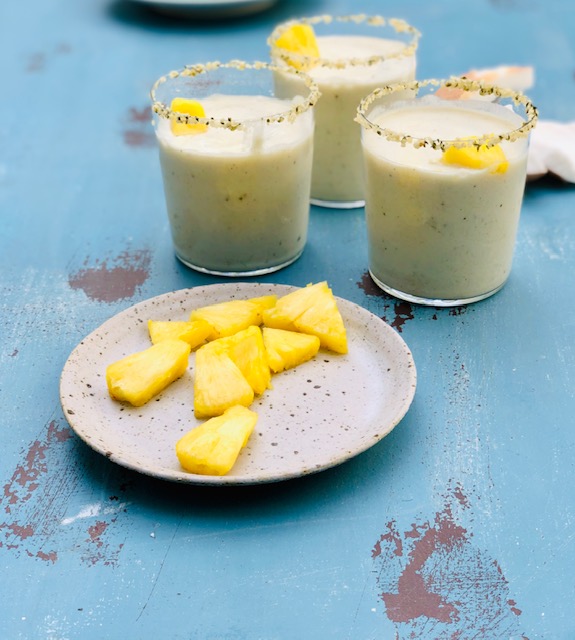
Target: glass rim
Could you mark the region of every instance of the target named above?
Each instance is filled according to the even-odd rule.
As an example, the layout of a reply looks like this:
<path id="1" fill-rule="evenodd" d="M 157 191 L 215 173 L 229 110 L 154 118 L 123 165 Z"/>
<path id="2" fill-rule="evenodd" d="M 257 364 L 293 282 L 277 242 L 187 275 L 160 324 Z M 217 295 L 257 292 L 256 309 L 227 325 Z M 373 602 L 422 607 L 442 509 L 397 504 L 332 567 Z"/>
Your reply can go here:
<path id="1" fill-rule="evenodd" d="M 334 16 L 328 14 L 292 19 L 277 25 L 266 41 L 272 52 L 277 54 L 285 63 L 296 62 L 304 68 L 321 67 L 335 69 L 340 69 L 351 66 L 371 66 L 390 59 L 408 57 L 415 54 L 421 34 L 420 31 L 402 19 L 396 18 L 386 18 L 380 15 L 369 16 L 365 14 L 361 14 Z M 277 39 L 288 29 L 297 24 L 304 24 L 312 26 L 319 24 L 330 24 L 334 22 L 364 24 L 370 27 L 381 27 L 390 26 L 399 34 L 406 33 L 411 35 L 411 39 L 404 48 L 396 52 L 388 54 L 373 55 L 368 57 L 346 58 L 331 60 L 309 56 L 295 52 L 291 52 L 276 46 Z"/>
<path id="2" fill-rule="evenodd" d="M 317 102 L 320 95 L 318 85 L 305 73 L 296 69 L 285 69 L 263 61 L 246 62 L 241 60 L 233 60 L 226 62 L 214 61 L 186 66 L 178 70 L 173 70 L 157 79 L 150 90 L 150 97 L 152 101 L 152 111 L 160 117 L 168 120 L 173 119 L 179 123 L 192 124 L 202 124 L 208 126 L 233 130 L 240 130 L 250 123 L 261 122 L 265 124 L 280 123 L 285 121 L 292 122 L 301 114 L 313 108 Z M 200 117 L 175 111 L 168 105 L 157 98 L 156 93 L 159 87 L 165 83 L 180 77 L 194 77 L 224 68 L 241 71 L 252 70 L 265 70 L 287 73 L 302 79 L 309 92 L 300 103 L 295 103 L 288 109 L 279 113 L 239 121 L 229 118 Z"/>
<path id="3" fill-rule="evenodd" d="M 426 147 L 443 151 L 450 147 L 461 148 L 486 146 L 491 147 L 505 141 L 511 142 L 527 137 L 536 124 L 538 117 L 538 110 L 526 95 L 514 90 L 461 77 L 454 77 L 447 79 L 432 79 L 402 83 L 395 83 L 377 88 L 360 101 L 355 119 L 364 129 L 372 131 L 390 141 L 400 143 L 403 147 L 409 144 L 417 148 Z M 479 93 L 480 96 L 495 96 L 495 99 L 511 99 L 515 105 L 522 105 L 525 110 L 524 122 L 521 126 L 499 134 L 490 133 L 470 139 L 469 137 L 462 137 L 446 140 L 429 137 L 415 137 L 406 133 L 382 127 L 371 121 L 367 114 L 373 103 L 379 98 L 402 90 L 415 91 L 428 86 L 449 89 L 453 89 Z M 458 99 L 448 99 L 447 101 L 456 102 Z"/>

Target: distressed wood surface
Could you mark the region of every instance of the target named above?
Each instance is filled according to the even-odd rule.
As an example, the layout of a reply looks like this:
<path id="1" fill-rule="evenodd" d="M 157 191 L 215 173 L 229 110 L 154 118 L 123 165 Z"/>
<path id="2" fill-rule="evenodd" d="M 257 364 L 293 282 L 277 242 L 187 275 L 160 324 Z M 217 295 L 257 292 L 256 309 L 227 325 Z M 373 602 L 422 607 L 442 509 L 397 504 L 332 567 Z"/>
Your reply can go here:
<path id="1" fill-rule="evenodd" d="M 574 638 L 575 358 L 575 188 L 550 178 L 527 185 L 512 278 L 501 292 L 485 302 L 449 310 L 421 308 L 387 297 L 373 286 L 367 274 L 363 211 L 329 211 L 312 207 L 309 244 L 297 263 L 261 280 L 298 285 L 327 278 L 336 294 L 366 307 L 400 332 L 414 353 L 419 376 L 416 398 L 404 421 L 383 442 L 342 466 L 310 477 L 274 485 L 231 489 L 179 486 L 148 478 L 114 465 L 82 444 L 66 423 L 58 399 L 59 375 L 69 353 L 84 336 L 127 306 L 166 291 L 223 281 L 186 270 L 172 255 L 147 93 L 158 75 L 187 63 L 229 58 L 266 59 L 265 39 L 275 23 L 300 14 L 365 12 L 405 18 L 422 31 L 418 77 L 439 77 L 499 64 L 533 64 L 537 82 L 530 94 L 545 119 L 575 120 L 575 14 L 571 0 L 446 0 L 378 3 L 374 0 L 280 0 L 274 9 L 251 18 L 207 23 L 171 19 L 129 2 L 105 0 L 31 2 L 0 5 L 0 334 L 1 457 L 0 462 L 0 626 L 2 639 L 139 639 L 250 640 L 317 639 L 569 640 Z"/>

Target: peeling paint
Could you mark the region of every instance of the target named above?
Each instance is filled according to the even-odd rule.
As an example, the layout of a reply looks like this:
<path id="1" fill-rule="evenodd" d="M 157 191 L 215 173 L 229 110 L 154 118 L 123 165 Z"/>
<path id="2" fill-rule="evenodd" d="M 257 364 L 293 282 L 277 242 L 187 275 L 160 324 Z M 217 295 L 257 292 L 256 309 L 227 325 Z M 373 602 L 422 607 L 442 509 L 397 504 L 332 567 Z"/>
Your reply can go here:
<path id="1" fill-rule="evenodd" d="M 122 132 L 124 142 L 127 146 L 134 147 L 155 147 L 156 144 L 155 135 L 152 124 L 152 113 L 150 105 L 140 108 L 130 107 L 125 118 L 127 125 Z"/>
<path id="2" fill-rule="evenodd" d="M 48 426 L 46 439 L 42 441 L 36 440 L 27 451 L 23 463 L 17 466 L 9 482 L 4 485 L 3 490 L 4 513 L 11 514 L 13 506 L 29 500 L 37 488 L 39 476 L 47 471 L 45 462 L 46 452 L 53 442 L 62 442 L 73 436 L 68 426 L 60 429 L 54 420 Z"/>
<path id="3" fill-rule="evenodd" d="M 147 123 L 149 124 L 151 120 L 151 114 L 152 114 L 150 106 L 146 106 L 139 109 L 132 106 L 129 110 L 129 120 L 132 122 Z"/>
<path id="4" fill-rule="evenodd" d="M 36 555 L 36 557 L 47 562 L 49 562 L 53 564 L 56 562 L 58 557 L 56 552 L 52 551 L 48 553 L 46 553 L 42 551 L 38 551 Z"/>
<path id="5" fill-rule="evenodd" d="M 369 271 L 365 271 L 362 275 L 361 280 L 357 282 L 357 285 L 367 296 L 381 298 L 383 302 L 383 312 L 381 318 L 401 333 L 407 321 L 414 319 L 416 310 L 418 306 L 391 296 L 378 287 L 370 276 Z M 464 315 L 469 310 L 468 306 L 463 305 L 459 306 L 446 308 L 440 310 L 445 312 L 450 316 L 458 317 Z M 437 311 L 431 315 L 431 320 L 438 320 L 438 312 L 440 309 L 436 307 Z"/>
<path id="6" fill-rule="evenodd" d="M 386 293 L 375 284 L 368 271 L 365 271 L 361 279 L 357 284 L 367 295 L 382 298 L 384 301 L 383 314 L 380 318 L 401 333 L 406 322 L 414 318 L 414 312 L 413 307 L 410 302 L 398 300 Z"/>
<path id="7" fill-rule="evenodd" d="M 475 546 L 472 532 L 458 522 L 454 514 L 457 509 L 467 510 L 471 508 L 470 501 L 460 484 L 456 484 L 446 493 L 444 508 L 429 519 L 414 523 L 402 533 L 394 520 L 388 522 L 383 533 L 372 549 L 372 558 L 378 569 L 377 583 L 388 619 L 396 625 L 397 640 L 432 636 L 435 640 L 456 640 L 466 638 L 497 638 L 522 637 L 519 621 L 521 611 L 509 593 L 509 584 L 496 560 L 485 550 Z"/>
<path id="8" fill-rule="evenodd" d="M 68 54 L 71 50 L 69 43 L 62 42 L 57 44 L 49 54 L 41 51 L 33 52 L 27 55 L 25 70 L 28 73 L 39 73 L 44 71 L 47 65 L 48 61 L 54 53 L 58 55 L 63 54 Z"/>
<path id="9" fill-rule="evenodd" d="M 123 131 L 123 140 L 126 145 L 132 147 L 150 147 L 155 146 L 155 139 L 152 133 L 149 133 L 144 131 L 131 129 L 128 129 Z"/>
<path id="10" fill-rule="evenodd" d="M 79 519 L 84 519 L 97 516 L 101 513 L 101 505 L 102 504 L 98 503 L 88 505 L 81 510 L 77 515 L 65 518 L 61 522 L 62 525 L 65 526 L 69 525 Z"/>
<path id="11" fill-rule="evenodd" d="M 117 520 L 113 519 L 109 522 L 101 520 L 87 528 L 88 536 L 85 540 L 87 544 L 83 556 L 83 560 L 86 564 L 93 565 L 101 563 L 107 566 L 117 566 L 119 555 L 124 545 L 122 543 L 113 548 L 105 539 L 105 535 L 110 525 Z"/>
<path id="12" fill-rule="evenodd" d="M 65 42 L 62 42 L 57 44 L 55 49 L 56 53 L 61 54 L 67 54 L 71 52 L 72 48 L 70 44 Z"/>
<path id="13" fill-rule="evenodd" d="M 36 73 L 44 71 L 46 59 L 44 54 L 40 52 L 37 52 L 30 54 L 27 61 L 26 70 L 29 73 Z"/>
<path id="14" fill-rule="evenodd" d="M 88 530 L 89 537 L 86 541 L 94 543 L 98 547 L 103 547 L 103 542 L 101 541 L 101 537 L 108 527 L 108 523 L 104 521 L 97 521 L 96 524 L 89 527 Z"/>
<path id="15" fill-rule="evenodd" d="M 111 303 L 133 297 L 137 289 L 144 284 L 150 275 L 151 254 L 149 250 L 125 251 L 113 259 L 97 260 L 93 266 L 88 266 L 89 258 L 84 262 L 84 266 L 79 270 L 69 275 L 68 283 L 71 288 L 83 290 L 87 297 L 95 301 Z"/>
<path id="16" fill-rule="evenodd" d="M 55 419 L 46 425 L 44 434 L 22 451 L 21 460 L 4 486 L 0 499 L 0 513 L 5 514 L 0 520 L 0 552 L 26 556 L 50 564 L 55 564 L 59 559 L 58 548 L 62 546 L 69 550 L 77 550 L 81 562 L 91 566 L 99 563 L 108 566 L 116 566 L 123 544 L 113 544 L 111 539 L 116 537 L 117 522 L 127 510 L 128 502 L 118 500 L 111 496 L 109 505 L 104 501 L 84 507 L 77 515 L 67 518 L 63 516 L 70 497 L 74 492 L 83 471 L 77 459 L 76 448 L 84 446 L 74 436 L 68 425 L 61 427 Z M 118 489 L 124 493 L 127 485 L 123 483 Z"/>
<path id="17" fill-rule="evenodd" d="M 448 312 L 450 316 L 454 316 L 455 317 L 460 316 L 466 313 L 468 307 L 464 306 L 456 306 L 458 307 L 453 307 L 448 309 Z"/>
<path id="18" fill-rule="evenodd" d="M 64 526 L 68 526 L 78 520 L 92 518 L 102 515 L 113 515 L 125 510 L 129 504 L 128 502 L 120 502 L 114 506 L 108 507 L 105 506 L 101 503 L 95 503 L 87 505 L 80 510 L 76 515 L 62 519 L 61 524 Z M 110 496 L 109 501 L 116 501 L 119 499 L 115 496 Z"/>

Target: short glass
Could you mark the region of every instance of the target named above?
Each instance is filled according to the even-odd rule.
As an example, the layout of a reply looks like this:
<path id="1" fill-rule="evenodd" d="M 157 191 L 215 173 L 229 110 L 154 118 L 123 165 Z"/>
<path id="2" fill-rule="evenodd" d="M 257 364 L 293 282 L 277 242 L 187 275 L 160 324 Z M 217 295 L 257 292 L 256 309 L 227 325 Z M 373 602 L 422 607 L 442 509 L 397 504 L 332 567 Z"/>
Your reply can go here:
<path id="1" fill-rule="evenodd" d="M 444 307 L 474 302 L 492 295 L 504 285 L 510 273 L 525 183 L 529 132 L 537 121 L 537 110 L 523 94 L 463 78 L 402 83 L 377 89 L 360 103 L 357 120 L 362 126 L 362 138 L 366 176 L 366 216 L 370 273 L 376 284 L 391 295 L 416 303 Z"/>
<path id="2" fill-rule="evenodd" d="M 274 66 L 261 62 L 232 61 L 227 63 L 214 62 L 189 66 L 161 77 L 153 86 L 151 93 L 167 209 L 176 256 L 186 265 L 201 272 L 229 276 L 258 275 L 275 271 L 295 261 L 301 254 L 306 243 L 309 217 L 310 180 L 313 149 L 313 108 L 318 96 L 317 86 L 304 74 L 296 70 L 289 70 L 294 90 L 290 99 L 277 98 L 274 88 Z M 174 97 L 198 101 L 206 111 L 203 116 L 184 113 L 184 107 L 176 103 L 179 113 L 171 107 Z M 191 125 L 191 133 L 175 135 L 173 129 L 178 126 Z"/>
<path id="3" fill-rule="evenodd" d="M 291 65 L 304 70 L 318 84 L 321 96 L 315 109 L 314 159 L 311 190 L 312 204 L 336 208 L 354 208 L 364 206 L 364 195 L 360 131 L 354 120 L 359 101 L 377 87 L 387 84 L 415 79 L 416 51 L 420 33 L 403 20 L 364 15 L 335 17 L 324 15 L 287 21 L 277 26 L 268 39 L 272 61 L 284 68 Z M 320 55 L 319 59 L 296 54 L 276 46 L 277 39 L 295 24 L 311 25 L 315 33 Z"/>

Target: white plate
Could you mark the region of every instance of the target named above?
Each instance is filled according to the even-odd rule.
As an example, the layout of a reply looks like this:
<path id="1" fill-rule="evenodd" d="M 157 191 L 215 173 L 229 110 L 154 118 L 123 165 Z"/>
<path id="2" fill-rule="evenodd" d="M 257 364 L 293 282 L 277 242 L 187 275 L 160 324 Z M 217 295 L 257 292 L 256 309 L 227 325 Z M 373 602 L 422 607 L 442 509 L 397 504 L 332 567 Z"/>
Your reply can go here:
<path id="1" fill-rule="evenodd" d="M 256 13 L 268 9 L 278 1 L 276 0 L 132 0 L 136 2 L 149 5 L 160 12 L 183 17 L 200 17 L 214 19 L 241 16 Z"/>
<path id="2" fill-rule="evenodd" d="M 184 483 L 217 485 L 250 484 L 285 480 L 330 468 L 368 449 L 387 435 L 403 417 L 411 404 L 416 389 L 416 370 L 410 350 L 397 332 L 376 316 L 356 304 L 336 298 L 347 329 L 349 352 L 344 356 L 321 350 L 314 359 L 295 368 L 272 376 L 273 386 L 250 406 L 260 417 L 247 445 L 229 474 L 221 477 L 190 474 L 181 469 L 175 453 L 175 442 L 200 422 L 193 416 L 193 353 L 187 373 L 144 406 L 137 408 L 111 400 L 104 380 L 106 366 L 122 357 L 150 346 L 147 319 L 186 320 L 193 308 L 236 298 L 242 299 L 270 294 L 285 295 L 296 287 L 258 283 L 232 283 L 185 289 L 158 296 L 135 305 L 113 317 L 85 338 L 72 352 L 64 367 L 60 384 L 60 396 L 64 414 L 74 431 L 90 446 L 114 462 L 147 475 Z"/>

